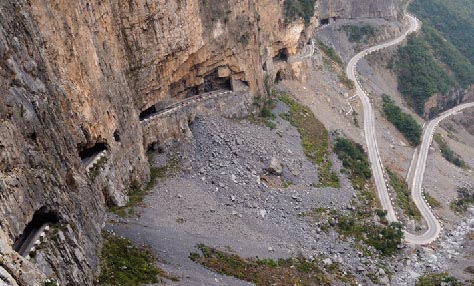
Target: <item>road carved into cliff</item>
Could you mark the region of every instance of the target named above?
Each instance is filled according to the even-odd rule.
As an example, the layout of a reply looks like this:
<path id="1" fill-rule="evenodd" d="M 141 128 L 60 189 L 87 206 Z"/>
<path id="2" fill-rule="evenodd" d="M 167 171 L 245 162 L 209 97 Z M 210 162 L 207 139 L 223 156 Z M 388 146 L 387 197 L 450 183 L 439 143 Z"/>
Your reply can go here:
<path id="1" fill-rule="evenodd" d="M 231 94 L 234 92 L 230 90 L 218 90 L 190 97 L 178 102 L 172 104 L 146 118 L 141 121 L 146 124 L 152 120 L 172 113 L 184 107 L 200 101 L 225 95 Z"/>

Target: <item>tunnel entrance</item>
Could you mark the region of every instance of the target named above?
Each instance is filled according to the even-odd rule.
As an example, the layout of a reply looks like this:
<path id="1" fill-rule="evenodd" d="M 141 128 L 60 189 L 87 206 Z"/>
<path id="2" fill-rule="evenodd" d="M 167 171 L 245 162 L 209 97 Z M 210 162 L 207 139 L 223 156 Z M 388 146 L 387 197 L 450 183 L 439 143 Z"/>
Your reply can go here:
<path id="1" fill-rule="evenodd" d="M 99 155 L 102 151 L 106 151 L 108 146 L 104 143 L 96 143 L 96 144 L 89 148 L 79 148 L 79 155 L 84 166 L 90 165 L 88 164 L 93 161 L 96 156 Z"/>
<path id="2" fill-rule="evenodd" d="M 156 107 L 157 106 L 153 105 L 152 106 L 148 108 L 141 112 L 139 116 L 139 120 L 142 121 L 148 118 L 149 118 L 158 112 Z"/>
<path id="3" fill-rule="evenodd" d="M 330 19 L 328 18 L 323 18 L 325 19 L 321 19 L 320 22 L 320 26 L 327 25 L 330 23 Z"/>
<path id="4" fill-rule="evenodd" d="M 205 93 L 220 90 L 232 90 L 231 79 L 230 81 L 230 76 L 223 77 L 219 77 L 217 68 L 213 72 L 205 76 L 203 85 L 201 85 L 199 89 L 200 89 L 201 93 Z"/>
<path id="5" fill-rule="evenodd" d="M 273 61 L 276 62 L 281 61 L 285 61 L 285 63 L 288 59 L 288 50 L 287 48 L 284 48 L 280 49 L 275 57 L 273 57 Z"/>
<path id="6" fill-rule="evenodd" d="M 46 211 L 44 207 L 39 210 L 35 212 L 32 219 L 25 228 L 20 236 L 16 239 L 14 244 L 13 249 L 22 256 L 27 256 L 34 245 L 35 241 L 39 239 L 41 232 L 43 232 L 45 227 L 50 224 L 55 224 L 59 222 L 59 217 L 55 213 Z"/>

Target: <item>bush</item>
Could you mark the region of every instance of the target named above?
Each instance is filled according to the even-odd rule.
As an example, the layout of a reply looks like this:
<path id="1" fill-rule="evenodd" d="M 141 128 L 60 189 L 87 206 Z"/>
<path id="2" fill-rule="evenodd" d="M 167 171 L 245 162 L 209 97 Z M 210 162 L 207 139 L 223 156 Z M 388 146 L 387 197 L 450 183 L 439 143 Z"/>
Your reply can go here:
<path id="1" fill-rule="evenodd" d="M 352 236 L 357 240 L 372 246 L 379 251 L 383 255 L 391 255 L 398 250 L 398 246 L 401 242 L 403 238 L 403 233 L 401 223 L 392 223 L 388 225 L 377 225 L 373 223 L 363 223 L 355 217 L 349 216 L 339 216 L 336 229 L 342 236 Z"/>
<path id="2" fill-rule="evenodd" d="M 390 183 L 396 193 L 397 203 L 401 209 L 403 209 L 405 214 L 409 217 L 418 220 L 421 218 L 421 214 L 415 204 L 411 197 L 410 191 L 406 182 L 398 175 L 389 170 L 387 170 L 390 179 Z"/>
<path id="3" fill-rule="evenodd" d="M 344 65 L 342 58 L 339 56 L 334 48 L 328 46 L 322 42 L 318 42 L 318 47 L 333 61 L 339 65 L 342 66 Z"/>
<path id="4" fill-rule="evenodd" d="M 383 95 L 383 109 L 386 116 L 389 121 L 402 133 L 412 146 L 415 146 L 421 143 L 422 128 L 411 115 L 403 112 L 388 95 Z"/>
<path id="5" fill-rule="evenodd" d="M 420 277 L 415 285 L 416 286 L 443 286 L 441 285 L 450 286 L 460 286 L 461 284 L 457 279 L 451 276 L 448 273 L 445 272 L 441 273 L 437 273 L 439 274 L 434 273 L 426 274 Z"/>
<path id="6" fill-rule="evenodd" d="M 442 155 L 447 161 L 452 163 L 458 167 L 462 168 L 466 168 L 466 163 L 462 160 L 460 156 L 450 149 L 447 143 L 438 132 L 434 137 L 435 142 L 438 144 L 441 151 Z"/>
<path id="7" fill-rule="evenodd" d="M 235 254 L 226 253 L 202 244 L 197 246 L 203 254 L 191 253 L 189 257 L 193 261 L 202 265 L 218 273 L 235 277 L 241 280 L 252 282 L 258 286 L 277 285 L 333 285 L 325 273 L 317 264 L 317 261 L 310 262 L 301 257 L 275 260 L 269 259 L 244 259 Z"/>
<path id="8" fill-rule="evenodd" d="M 451 203 L 450 206 L 452 210 L 460 214 L 466 212 L 469 206 L 474 205 L 474 190 L 463 187 L 459 188 L 458 188 L 457 192 L 458 194 L 458 198 Z"/>
<path id="9" fill-rule="evenodd" d="M 342 138 L 337 138 L 334 147 L 334 151 L 337 155 L 339 159 L 343 162 L 343 166 L 348 173 L 354 188 L 361 190 L 363 189 L 367 182 L 372 176 L 369 162 L 367 156 L 364 151 L 362 146 L 348 139 Z"/>
<path id="10" fill-rule="evenodd" d="M 299 18 L 303 19 L 307 26 L 310 22 L 311 18 L 314 14 L 315 10 L 314 11 L 315 0 L 284 0 L 284 9 L 285 19 L 287 23 L 291 22 Z"/>
<path id="11" fill-rule="evenodd" d="M 354 25 L 345 25 L 341 27 L 343 31 L 344 30 L 350 42 L 361 42 L 363 39 L 365 43 L 366 41 L 367 43 L 368 38 L 375 36 L 376 32 L 376 30 L 373 26 L 369 25 L 356 26 Z"/>

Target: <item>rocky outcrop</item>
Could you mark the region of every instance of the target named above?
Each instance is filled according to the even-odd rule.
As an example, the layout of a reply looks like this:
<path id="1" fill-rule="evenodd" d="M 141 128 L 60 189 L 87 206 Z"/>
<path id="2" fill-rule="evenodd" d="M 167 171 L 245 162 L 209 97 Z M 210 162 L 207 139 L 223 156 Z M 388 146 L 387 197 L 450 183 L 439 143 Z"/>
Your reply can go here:
<path id="1" fill-rule="evenodd" d="M 450 109 L 462 103 L 466 102 L 470 102 L 474 101 L 474 84 L 465 89 L 461 88 L 455 88 L 451 89 L 448 93 L 444 94 L 439 93 L 432 96 L 425 104 L 425 108 L 424 117 L 430 119 L 435 117 L 439 114 L 446 110 Z"/>

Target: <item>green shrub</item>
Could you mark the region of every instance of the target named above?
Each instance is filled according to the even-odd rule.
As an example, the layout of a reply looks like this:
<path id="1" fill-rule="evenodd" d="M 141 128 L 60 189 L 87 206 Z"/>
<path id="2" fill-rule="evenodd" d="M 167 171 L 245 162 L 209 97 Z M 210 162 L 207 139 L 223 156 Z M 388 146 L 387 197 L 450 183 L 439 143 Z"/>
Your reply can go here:
<path id="1" fill-rule="evenodd" d="M 356 26 L 354 25 L 345 25 L 341 28 L 346 34 L 350 42 L 358 42 L 358 43 L 362 41 L 367 42 L 368 39 L 375 36 L 376 32 L 376 30 L 373 26 L 369 25 Z"/>
<path id="2" fill-rule="evenodd" d="M 310 161 L 319 166 L 318 171 L 319 183 L 314 185 L 316 187 L 340 187 L 338 177 L 332 170 L 332 165 L 328 157 L 329 139 L 328 132 L 325 127 L 320 121 L 316 119 L 314 115 L 309 108 L 300 104 L 285 93 L 280 98 L 281 101 L 288 105 L 290 109 L 289 116 L 286 117 L 292 125 L 296 127 L 301 137 L 302 145 L 305 155 Z"/>
<path id="3" fill-rule="evenodd" d="M 315 10 L 314 11 L 315 0 L 284 0 L 284 9 L 285 19 L 287 23 L 291 22 L 299 18 L 303 19 L 306 25 L 310 23 L 311 18 L 314 14 Z"/>
<path id="4" fill-rule="evenodd" d="M 193 253 L 190 254 L 190 259 L 218 273 L 235 277 L 241 280 L 248 281 L 254 283 L 258 286 L 277 285 L 332 285 L 331 281 L 323 270 L 318 266 L 317 261 L 310 262 L 301 257 L 275 260 L 269 259 L 244 259 L 235 254 L 230 254 L 201 244 L 197 246 L 203 254 Z"/>
<path id="5" fill-rule="evenodd" d="M 405 181 L 398 175 L 387 169 L 388 176 L 389 174 L 390 184 L 394 189 L 396 196 L 396 200 L 399 207 L 404 210 L 405 214 L 409 217 L 418 220 L 421 218 L 421 214 L 418 209 L 411 197 L 411 193 Z"/>
<path id="6" fill-rule="evenodd" d="M 334 151 L 342 162 L 344 167 L 347 172 L 352 183 L 354 187 L 359 190 L 362 190 L 372 176 L 369 162 L 367 156 L 364 151 L 362 146 L 348 139 L 342 138 L 337 138 L 334 147 Z"/>
<path id="7" fill-rule="evenodd" d="M 379 251 L 383 255 L 392 255 L 398 250 L 398 246 L 401 242 L 403 238 L 403 233 L 401 224 L 392 222 L 390 225 L 377 224 L 366 222 L 362 222 L 354 216 L 339 216 L 336 229 L 341 235 L 350 237 L 350 236 L 354 237 L 357 241 L 361 241 L 368 245 L 372 246 Z"/>
<path id="8" fill-rule="evenodd" d="M 339 56 L 334 48 L 328 46 L 322 42 L 318 41 L 318 44 L 317 42 L 319 49 L 320 49 L 333 61 L 339 65 L 342 66 L 344 65 L 342 58 Z"/>
<path id="9" fill-rule="evenodd" d="M 415 146 L 421 143 L 422 128 L 411 115 L 403 112 L 388 95 L 383 95 L 383 109 L 385 114 L 387 118 L 405 137 L 411 145 Z"/>
<path id="10" fill-rule="evenodd" d="M 435 208 L 439 208 L 441 205 L 439 201 L 438 201 L 429 194 L 430 193 L 424 192 L 424 195 L 426 200 L 431 207 Z"/>
<path id="11" fill-rule="evenodd" d="M 420 277 L 415 285 L 416 286 L 443 286 L 441 285 L 448 286 L 458 286 L 462 285 L 457 279 L 451 276 L 448 273 L 445 272 L 441 273 L 432 273 L 426 274 Z"/>
<path id="12" fill-rule="evenodd" d="M 472 205 L 474 205 L 474 190 L 463 187 L 459 188 L 458 188 L 457 192 L 458 194 L 458 198 L 452 202 L 451 202 L 450 206 L 452 210 L 456 212 L 461 214 L 467 211 L 468 207 Z"/>
<path id="13" fill-rule="evenodd" d="M 447 161 L 452 163 L 458 167 L 462 168 L 466 168 L 466 163 L 462 160 L 460 156 L 450 149 L 447 143 L 438 132 L 434 137 L 435 142 L 438 144 L 441 151 L 442 155 Z"/>

